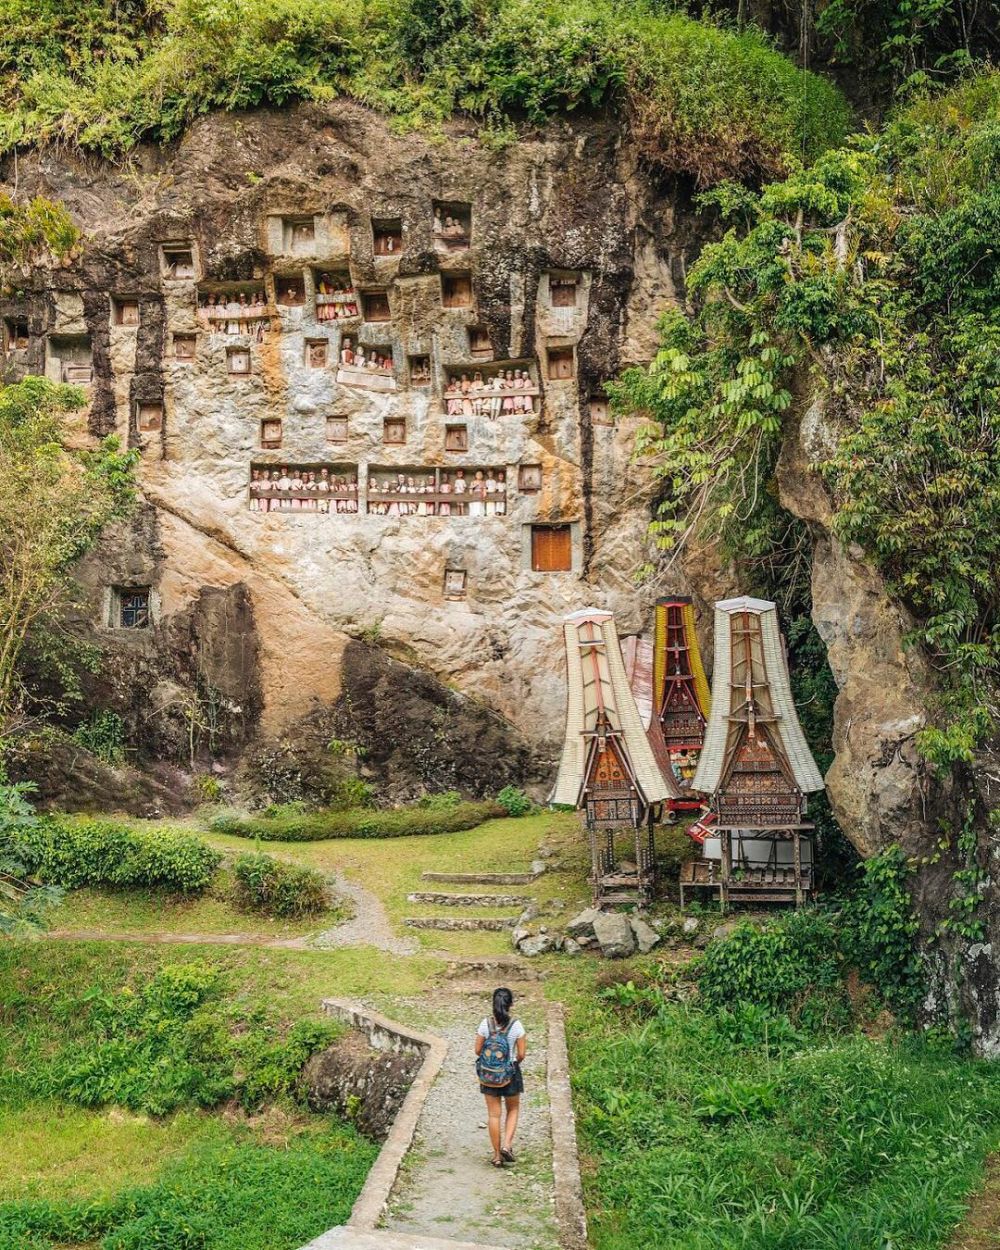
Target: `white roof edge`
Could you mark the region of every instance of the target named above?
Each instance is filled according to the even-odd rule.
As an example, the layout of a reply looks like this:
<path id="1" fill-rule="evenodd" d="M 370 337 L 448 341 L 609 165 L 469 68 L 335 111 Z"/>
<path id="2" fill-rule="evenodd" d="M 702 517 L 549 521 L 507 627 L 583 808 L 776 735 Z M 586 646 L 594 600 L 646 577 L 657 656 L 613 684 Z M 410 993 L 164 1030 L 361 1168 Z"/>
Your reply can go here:
<path id="1" fill-rule="evenodd" d="M 747 596 L 742 596 L 727 600 L 717 601 L 714 606 L 717 611 L 732 613 L 743 611 L 748 611 L 760 613 L 776 609 L 776 603 Z"/>
<path id="2" fill-rule="evenodd" d="M 611 618 L 613 614 L 608 610 L 595 607 L 591 607 L 578 610 L 563 617 L 564 622 L 575 622 L 587 619 L 607 619 Z"/>

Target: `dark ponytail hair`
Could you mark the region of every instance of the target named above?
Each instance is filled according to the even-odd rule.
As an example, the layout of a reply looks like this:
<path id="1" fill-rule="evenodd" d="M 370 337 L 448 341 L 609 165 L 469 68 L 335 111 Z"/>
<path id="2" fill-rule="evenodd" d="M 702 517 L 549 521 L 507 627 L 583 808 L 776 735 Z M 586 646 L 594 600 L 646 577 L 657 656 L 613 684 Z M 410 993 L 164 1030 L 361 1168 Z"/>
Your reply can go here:
<path id="1" fill-rule="evenodd" d="M 510 1013 L 513 1002 L 513 994 L 507 987 L 496 988 L 492 997 L 493 1016 L 496 1022 L 501 1028 L 506 1027 L 510 1020 Z"/>

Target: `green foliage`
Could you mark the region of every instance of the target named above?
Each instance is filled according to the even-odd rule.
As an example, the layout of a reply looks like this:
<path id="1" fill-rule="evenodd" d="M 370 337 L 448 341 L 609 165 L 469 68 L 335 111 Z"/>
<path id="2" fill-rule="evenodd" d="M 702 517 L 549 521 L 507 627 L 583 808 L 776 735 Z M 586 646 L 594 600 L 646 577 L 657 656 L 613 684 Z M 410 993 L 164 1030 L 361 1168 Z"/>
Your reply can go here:
<path id="1" fill-rule="evenodd" d="M 901 847 L 895 846 L 880 855 L 864 861 L 861 867 L 862 878 L 859 887 L 846 904 L 843 931 L 846 956 L 856 964 L 865 980 L 874 985 L 888 1004 L 904 1018 L 912 1019 L 924 995 L 926 980 L 925 965 L 916 947 L 919 930 L 907 884 L 910 868 Z"/>
<path id="2" fill-rule="evenodd" d="M 245 909 L 282 918 L 299 917 L 324 911 L 329 908 L 329 897 L 325 879 L 321 873 L 307 867 L 284 863 L 264 854 L 256 853 L 239 856 L 232 868 L 235 881 L 233 894 L 236 904 Z"/>
<path id="3" fill-rule="evenodd" d="M 104 439 L 94 450 L 79 450 L 66 443 L 66 415 L 82 406 L 84 395 L 78 388 L 53 384 L 40 377 L 30 377 L 15 385 L 0 386 L 0 476 L 6 487 L 0 494 L 0 739 L 8 731 L 26 696 L 21 669 L 27 653 L 51 661 L 57 675 L 65 676 L 74 641 L 63 625 L 63 613 L 71 596 L 73 563 L 91 546 L 107 521 L 126 512 L 133 499 L 132 472 L 139 452 L 121 451 L 115 438 Z"/>
<path id="4" fill-rule="evenodd" d="M 224 813 L 214 818 L 208 827 L 214 832 L 269 841 L 308 841 L 335 838 L 380 838 L 447 833 L 473 828 L 489 819 L 506 815 L 505 810 L 494 803 L 488 802 L 463 802 L 453 807 L 437 808 L 415 807 L 383 810 L 323 811 L 284 811 L 274 816 L 255 816 L 236 813 Z"/>
<path id="5" fill-rule="evenodd" d="M 78 233 L 64 207 L 43 197 L 37 197 L 25 204 L 17 203 L 4 193 L 0 193 L 0 275 L 11 267 L 23 267 L 48 255 L 60 260 L 68 255 L 78 240 Z"/>
<path id="6" fill-rule="evenodd" d="M 102 820 L 76 820 L 52 817 L 18 828 L 14 837 L 14 848 L 30 873 L 43 881 L 69 888 L 102 885 L 121 887 L 152 886 L 188 893 L 202 891 L 210 884 L 221 861 L 221 855 L 199 838 L 181 833 L 143 832 Z"/>
<path id="7" fill-rule="evenodd" d="M 31 870 L 21 849 L 21 840 L 36 831 L 39 821 L 27 796 L 33 792 L 34 786 L 28 783 L 13 785 L 0 784 L 0 937 L 9 936 L 21 930 L 38 928 L 44 918 L 45 911 L 61 898 L 61 891 L 55 886 L 40 886 L 30 879 Z"/>
<path id="8" fill-rule="evenodd" d="M 504 0 L 406 0 L 401 4 L 362 0 L 188 0 L 109 7 L 99 0 L 81 0 L 70 16 L 48 14 L 49 23 L 17 0 L 4 0 L 0 14 L 0 153 L 20 144 L 61 140 L 116 157 L 142 140 L 173 140 L 195 119 L 215 109 L 240 110 L 349 95 L 397 117 L 401 126 L 437 125 L 456 112 L 469 114 L 483 123 L 488 137 L 502 135 L 523 118 L 535 124 L 561 112 L 610 106 L 626 113 L 648 159 L 691 173 L 702 182 L 783 170 L 791 155 L 815 155 L 844 133 L 848 113 L 841 95 L 823 79 L 797 69 L 756 31 L 735 32 L 641 0 Z"/>
<path id="9" fill-rule="evenodd" d="M 97 1244 L 100 1250 L 295 1250 L 330 1227 L 345 1223 L 378 1149 L 347 1126 L 327 1123 L 300 1134 L 278 1147 L 249 1142 L 206 1145 L 190 1157 L 167 1166 L 155 1183 L 125 1190 L 111 1199 L 68 1201 L 23 1200 L 0 1203 L 0 1249 L 9 1250 L 51 1250 L 68 1242 Z"/>
<path id="10" fill-rule="evenodd" d="M 218 802 L 222 795 L 222 788 L 218 779 L 209 773 L 201 773 L 196 776 L 193 783 L 195 790 L 205 802 L 210 803 Z"/>
<path id="11" fill-rule="evenodd" d="M 936 1247 L 945 1244 L 965 1210 L 967 1195 L 980 1178 L 983 1159 L 1000 1138 L 1000 1090 L 991 1064 L 963 1061 L 914 1039 L 876 1041 L 862 1035 L 797 1032 L 766 1009 L 707 1011 L 667 1001 L 651 1015 L 643 1005 L 634 1014 L 587 1000 L 571 1014 L 568 1028 L 579 1134 L 588 1165 L 584 1173 L 593 1244 L 608 1250 L 678 1246 L 688 1250 L 852 1250 L 862 1247 Z"/>
<path id="12" fill-rule="evenodd" d="M 762 929 L 744 922 L 725 940 L 712 942 L 706 950 L 699 980 L 700 996 L 708 1007 L 729 1008 L 739 1004 L 751 1004 L 779 1014 L 791 1010 L 811 991 L 832 989 L 840 983 L 842 964 L 837 936 L 828 917 L 817 911 L 804 910 L 783 915 Z"/>
<path id="13" fill-rule="evenodd" d="M 509 817 L 519 817 L 524 816 L 532 812 L 535 806 L 531 799 L 520 789 L 512 785 L 507 785 L 500 790 L 496 797 L 497 804 L 504 809 Z"/>
<path id="14" fill-rule="evenodd" d="M 118 1105 L 162 1116 L 183 1107 L 212 1107 L 232 1097 L 249 1109 L 294 1093 L 297 1077 L 308 1057 L 338 1034 L 337 1025 L 311 1021 L 298 1022 L 284 1037 L 258 1014 L 247 1013 L 226 1001 L 224 981 L 218 971 L 201 962 L 163 966 L 151 980 L 137 989 L 127 985 L 114 992 L 96 988 L 82 993 L 73 1005 L 86 1021 L 85 1031 L 51 1056 L 37 1057 L 27 1077 L 33 1097 L 60 1098 L 80 1106 Z"/>
<path id="15" fill-rule="evenodd" d="M 418 800 L 417 806 L 429 810 L 454 810 L 462 801 L 460 793 L 454 789 L 442 792 L 422 795 Z"/>
<path id="16" fill-rule="evenodd" d="M 649 372 L 627 372 L 615 393 L 619 407 L 645 409 L 653 419 L 638 448 L 655 458 L 664 496 L 656 527 L 665 545 L 676 547 L 700 527 L 743 549 L 753 534 L 781 558 L 775 527 L 761 523 L 771 506 L 775 461 L 794 394 L 817 396 L 824 404 L 829 439 L 821 467 L 834 496 L 837 535 L 871 555 L 893 593 L 918 620 L 912 637 L 941 673 L 943 722 L 922 732 L 920 748 L 940 768 L 967 762 L 996 725 L 1000 702 L 1000 601 L 995 570 L 1000 550 L 1000 318 L 1000 266 L 993 243 L 1000 220 L 1000 179 L 982 176 L 997 157 L 1000 114 L 1000 73 L 974 78 L 943 97 L 922 99 L 895 117 L 879 137 L 863 136 L 754 196 L 722 187 L 711 201 L 738 221 L 718 244 L 706 247 L 688 276 L 697 314 L 689 321 L 676 312 L 663 322 L 663 346 Z"/>
<path id="17" fill-rule="evenodd" d="M 125 760 L 125 726 L 121 717 L 113 711 L 95 709 L 89 720 L 77 727 L 72 736 L 74 740 L 99 759 L 110 765 L 120 765 Z"/>

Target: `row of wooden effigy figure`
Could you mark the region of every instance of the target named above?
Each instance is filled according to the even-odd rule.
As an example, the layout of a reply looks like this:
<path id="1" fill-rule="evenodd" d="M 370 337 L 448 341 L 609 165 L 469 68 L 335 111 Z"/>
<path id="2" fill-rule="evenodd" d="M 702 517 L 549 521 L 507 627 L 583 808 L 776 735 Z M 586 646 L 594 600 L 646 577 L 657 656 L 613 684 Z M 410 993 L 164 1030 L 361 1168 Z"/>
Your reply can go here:
<path id="1" fill-rule="evenodd" d="M 682 866 L 681 903 L 692 891 L 716 895 L 724 908 L 735 901 L 801 902 L 813 892 L 813 825 L 805 819 L 807 796 L 825 788 L 796 715 L 775 603 L 743 596 L 715 604 L 713 692 L 710 696 L 699 648 L 691 599 L 669 596 L 656 603 L 652 642 L 635 636 L 620 642 L 611 612 L 587 608 L 564 620 L 568 683 L 566 738 L 551 802 L 584 810 L 590 841 L 595 902 L 604 903 L 651 895 L 656 873 L 653 825 L 664 813 L 699 812 L 688 833 L 701 846 L 701 857 Z M 625 831 L 631 839 L 627 856 L 619 849 Z"/>

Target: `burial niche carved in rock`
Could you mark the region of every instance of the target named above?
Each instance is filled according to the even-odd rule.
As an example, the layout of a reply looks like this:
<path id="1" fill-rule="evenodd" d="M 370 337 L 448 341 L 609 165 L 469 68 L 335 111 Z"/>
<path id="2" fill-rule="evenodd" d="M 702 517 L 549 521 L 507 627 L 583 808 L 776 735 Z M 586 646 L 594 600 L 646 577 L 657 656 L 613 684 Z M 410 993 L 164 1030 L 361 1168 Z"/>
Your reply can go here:
<path id="1" fill-rule="evenodd" d="M 161 276 L 168 281 L 188 281 L 197 278 L 193 246 L 188 242 L 178 241 L 162 243 L 160 247 L 160 264 Z"/>
<path id="2" fill-rule="evenodd" d="M 122 327 L 135 327 L 139 325 L 140 318 L 139 303 L 137 299 L 132 297 L 117 297 L 112 299 L 112 310 L 113 324 Z"/>
<path id="3" fill-rule="evenodd" d="M 360 317 L 360 302 L 349 273 L 343 271 L 339 272 L 319 271 L 314 275 L 316 318 L 319 321 L 345 320 Z"/>
<path id="4" fill-rule="evenodd" d="M 356 466 L 346 465 L 259 465 L 251 467 L 248 497 L 250 511 L 273 513 L 358 513 L 359 491 Z"/>
<path id="5" fill-rule="evenodd" d="M 471 241 L 472 213 L 471 206 L 467 203 L 447 201 L 435 201 L 433 205 L 433 220 L 432 225 L 435 247 L 438 251 L 447 253 L 467 249 Z"/>
<path id="6" fill-rule="evenodd" d="M 388 218 L 384 219 L 373 219 L 372 224 L 374 255 L 379 257 L 390 256 L 397 256 L 402 250 L 402 224 L 400 218 Z"/>

